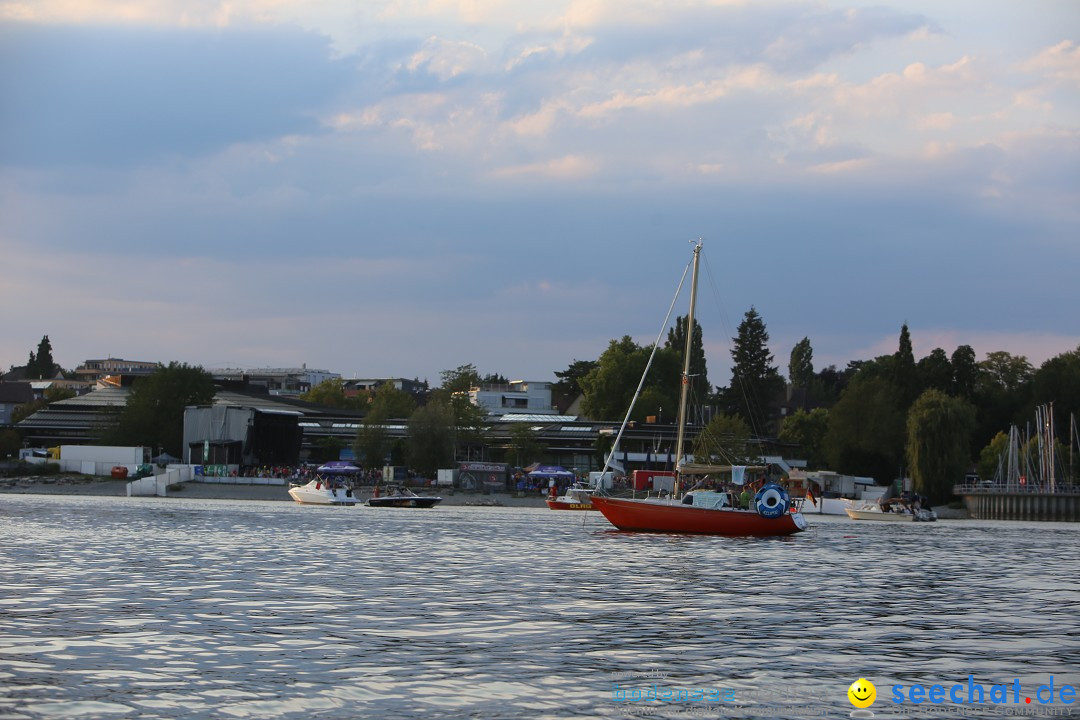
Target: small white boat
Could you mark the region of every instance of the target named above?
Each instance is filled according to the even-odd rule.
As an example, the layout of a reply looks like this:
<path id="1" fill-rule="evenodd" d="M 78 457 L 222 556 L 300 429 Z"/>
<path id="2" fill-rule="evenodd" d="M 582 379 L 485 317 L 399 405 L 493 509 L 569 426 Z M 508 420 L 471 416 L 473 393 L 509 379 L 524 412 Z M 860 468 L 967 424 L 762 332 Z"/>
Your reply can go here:
<path id="1" fill-rule="evenodd" d="M 358 499 L 353 493 L 352 489 L 342 483 L 317 477 L 306 484 L 291 486 L 288 493 L 296 502 L 304 504 L 333 505 L 354 505 L 358 503 Z"/>
<path id="2" fill-rule="evenodd" d="M 936 514 L 931 510 L 924 509 L 917 505 L 908 505 L 898 502 L 884 504 L 866 503 L 857 508 L 849 506 L 844 509 L 846 513 L 852 520 L 864 520 L 894 522 L 928 522 L 937 520 Z"/>

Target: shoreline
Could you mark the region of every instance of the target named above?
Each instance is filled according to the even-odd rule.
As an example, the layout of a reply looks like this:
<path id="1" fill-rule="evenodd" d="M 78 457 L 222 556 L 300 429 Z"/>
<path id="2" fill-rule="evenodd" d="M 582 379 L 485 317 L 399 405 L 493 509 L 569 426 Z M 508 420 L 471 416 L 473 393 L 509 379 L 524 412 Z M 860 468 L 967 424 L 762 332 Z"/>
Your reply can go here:
<path id="1" fill-rule="evenodd" d="M 128 480 L 70 475 L 0 478 L 0 494 L 72 495 L 126 497 Z M 213 499 L 279 502 L 295 502 L 288 494 L 288 485 L 265 485 L 226 483 L 186 482 L 178 489 L 169 491 L 162 500 L 177 499 Z M 440 505 L 453 506 L 466 506 L 547 507 L 542 496 L 520 497 L 510 493 L 481 494 L 456 492 L 417 492 L 422 495 L 440 495 L 443 499 Z M 362 488 L 356 495 L 363 503 L 371 496 L 371 490 Z"/>
<path id="2" fill-rule="evenodd" d="M 0 478 L 0 494 L 75 495 L 125 497 L 128 481 L 76 475 L 57 475 L 32 477 Z M 177 499 L 211 499 L 280 502 L 294 502 L 288 494 L 288 485 L 267 485 L 224 483 L 186 482 L 179 489 L 170 491 L 162 500 Z M 547 508 L 544 496 L 520 496 L 507 492 L 491 494 L 448 492 L 425 492 L 417 494 L 440 495 L 443 499 L 440 505 L 451 506 L 532 507 Z M 942 505 L 933 508 L 939 519 L 956 520 L 971 519 L 966 509 L 955 509 Z M 361 502 L 365 502 L 372 494 L 370 487 L 361 489 L 356 493 Z M 829 517 L 807 512 L 806 517 Z"/>

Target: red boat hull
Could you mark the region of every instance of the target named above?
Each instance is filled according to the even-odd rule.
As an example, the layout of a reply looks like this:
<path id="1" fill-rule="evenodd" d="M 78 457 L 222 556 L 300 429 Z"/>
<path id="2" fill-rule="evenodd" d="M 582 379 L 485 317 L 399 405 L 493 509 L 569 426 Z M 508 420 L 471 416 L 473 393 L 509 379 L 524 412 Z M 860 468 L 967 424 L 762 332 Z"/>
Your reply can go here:
<path id="1" fill-rule="evenodd" d="M 621 530 L 629 531 L 763 537 L 788 535 L 803 531 L 807 525 L 800 514 L 788 513 L 776 518 L 766 518 L 753 511 L 728 509 L 710 509 L 675 503 L 593 496 L 592 503 L 611 523 Z"/>

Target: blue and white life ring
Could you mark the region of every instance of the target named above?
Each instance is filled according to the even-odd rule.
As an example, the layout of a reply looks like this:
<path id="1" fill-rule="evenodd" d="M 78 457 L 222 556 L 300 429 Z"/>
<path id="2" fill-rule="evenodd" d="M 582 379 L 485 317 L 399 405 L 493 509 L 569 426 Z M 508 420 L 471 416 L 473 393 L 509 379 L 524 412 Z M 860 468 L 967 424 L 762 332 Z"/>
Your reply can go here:
<path id="1" fill-rule="evenodd" d="M 781 486 L 771 483 L 762 487 L 755 496 L 755 504 L 759 515 L 765 518 L 777 518 L 782 516 L 787 512 L 789 505 L 789 495 Z"/>

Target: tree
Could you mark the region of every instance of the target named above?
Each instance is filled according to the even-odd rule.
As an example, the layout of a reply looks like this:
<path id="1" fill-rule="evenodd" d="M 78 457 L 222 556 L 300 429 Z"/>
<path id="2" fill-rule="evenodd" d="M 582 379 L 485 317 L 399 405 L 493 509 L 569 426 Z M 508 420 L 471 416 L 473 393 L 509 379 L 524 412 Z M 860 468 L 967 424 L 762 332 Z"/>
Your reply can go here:
<path id="1" fill-rule="evenodd" d="M 344 381 L 340 378 L 329 378 L 311 388 L 300 396 L 301 400 L 312 403 L 340 409 L 358 409 L 363 402 L 355 398 L 350 398 L 345 394 Z"/>
<path id="2" fill-rule="evenodd" d="M 890 481 L 898 476 L 902 470 L 906 433 L 906 413 L 901 404 L 901 391 L 889 380 L 873 371 L 873 365 L 867 365 L 856 374 L 835 406 L 830 410 L 828 428 L 825 439 L 825 451 L 831 468 L 839 472 L 872 477 L 879 481 Z"/>
<path id="3" fill-rule="evenodd" d="M 596 367 L 597 361 L 584 361 L 575 359 L 565 371 L 553 373 L 559 380 L 552 385 L 553 400 L 558 407 L 567 407 L 580 396 L 585 393 L 580 381 L 584 377 Z"/>
<path id="4" fill-rule="evenodd" d="M 456 435 L 454 411 L 447 397 L 443 395 L 433 396 L 426 405 L 417 408 L 408 421 L 408 446 L 407 457 L 409 465 L 424 477 L 435 477 L 439 468 L 445 468 L 453 462 L 456 444 Z"/>
<path id="5" fill-rule="evenodd" d="M 597 366 L 597 361 L 585 361 L 576 359 L 568 366 L 567 370 L 561 372 L 557 371 L 553 373 L 560 380 L 552 385 L 560 392 L 568 394 L 579 394 L 583 393 L 583 389 L 579 381 Z"/>
<path id="6" fill-rule="evenodd" d="M 735 465 L 748 464 L 753 454 L 751 448 L 751 429 L 741 417 L 734 415 L 716 415 L 704 428 L 695 440 L 692 451 L 695 462 L 710 464 L 730 464 Z"/>
<path id="7" fill-rule="evenodd" d="M 953 353 L 950 359 L 952 371 L 952 394 L 970 400 L 974 399 L 980 370 L 976 358 L 975 350 L 969 345 L 960 345 Z"/>
<path id="8" fill-rule="evenodd" d="M 1025 357 L 1012 355 L 1004 351 L 989 352 L 986 359 L 978 364 L 979 371 L 976 379 L 974 403 L 979 407 L 979 425 L 973 440 L 973 450 L 983 446 L 1000 431 L 1007 430 L 1011 424 L 1021 424 L 1030 416 L 1030 412 L 1024 413 L 1030 408 L 1031 382 L 1034 372 L 1031 365 Z"/>
<path id="9" fill-rule="evenodd" d="M 534 459 L 538 459 L 542 450 L 537 434 L 528 423 L 515 423 L 510 431 L 510 448 L 513 454 L 515 466 L 522 467 Z"/>
<path id="10" fill-rule="evenodd" d="M 944 350 L 936 347 L 930 354 L 920 360 L 916 367 L 918 379 L 918 385 L 924 389 L 933 388 L 945 393 L 951 392 L 953 385 L 953 368 Z"/>
<path id="11" fill-rule="evenodd" d="M 381 467 L 390 451 L 390 440 L 385 428 L 383 419 L 369 415 L 365 417 L 358 427 L 352 447 L 356 456 L 367 468 Z"/>
<path id="12" fill-rule="evenodd" d="M 111 444 L 154 447 L 160 446 L 173 455 L 182 456 L 184 409 L 189 406 L 212 404 L 215 392 L 212 376 L 200 367 L 195 367 L 173 361 L 166 367 L 160 367 L 150 375 L 135 381 L 129 394 L 125 408 L 121 413 L 116 427 L 108 434 Z"/>
<path id="13" fill-rule="evenodd" d="M 46 334 L 39 343 L 37 353 L 31 352 L 26 368 L 26 375 L 28 379 L 47 379 L 55 377 L 59 369 L 53 359 L 51 342 Z"/>
<path id="14" fill-rule="evenodd" d="M 902 403 L 905 408 L 909 406 L 920 393 L 919 383 L 916 363 L 914 357 L 913 348 L 908 325 L 903 323 L 899 339 L 898 349 L 893 356 L 894 361 L 892 365 L 893 380 L 897 388 L 901 391 Z"/>
<path id="15" fill-rule="evenodd" d="M 825 439 L 828 428 L 829 411 L 823 408 L 816 408 L 809 411 L 801 409 L 783 419 L 778 439 L 783 443 L 794 445 L 799 457 L 806 459 L 810 468 L 826 468 Z"/>
<path id="16" fill-rule="evenodd" d="M 969 443 L 976 424 L 974 407 L 963 399 L 951 397 L 936 389 L 929 389 L 916 400 L 909 411 L 907 421 L 907 462 L 915 489 L 938 504 L 952 495 L 952 486 L 962 480 L 970 464 Z"/>
<path id="17" fill-rule="evenodd" d="M 465 392 L 481 384 L 481 379 L 474 365 L 470 364 L 462 365 L 455 369 L 442 371 L 441 376 L 442 381 L 441 388 L 448 393 Z"/>
<path id="18" fill-rule="evenodd" d="M 980 478 L 991 481 L 997 477 L 1002 457 L 1008 449 L 1009 437 L 1005 432 L 998 432 L 980 452 L 977 467 Z"/>
<path id="19" fill-rule="evenodd" d="M 648 359 L 648 354 L 627 335 L 620 340 L 611 340 L 608 347 L 598 360 L 595 367 L 579 381 L 584 393 L 582 412 L 585 416 L 597 420 L 610 420 L 621 419 L 629 406 Z"/>
<path id="20" fill-rule="evenodd" d="M 789 381 L 793 387 L 804 388 L 809 388 L 814 378 L 814 372 L 812 360 L 813 353 L 809 338 L 805 337 L 792 348 L 789 361 Z"/>
<path id="21" fill-rule="evenodd" d="M 1080 412 L 1080 349 L 1063 353 L 1044 362 L 1034 374 L 1031 381 L 1032 397 L 1032 409 L 1027 413 L 1029 417 L 1034 415 L 1034 405 L 1052 403 L 1057 427 L 1067 427 L 1069 415 Z"/>
<path id="22" fill-rule="evenodd" d="M 379 420 L 408 418 L 416 408 L 416 401 L 412 395 L 396 388 L 392 383 L 383 383 L 377 389 L 368 409 L 367 417 L 371 417 Z"/>
<path id="23" fill-rule="evenodd" d="M 691 358 L 689 368 L 691 387 L 691 393 L 695 395 L 712 395 L 712 388 L 707 375 L 707 365 L 703 343 L 703 335 L 701 326 L 695 318 L 691 344 Z M 681 369 L 684 361 L 684 355 L 686 344 L 686 333 L 687 317 L 679 316 L 676 320 L 674 326 L 668 330 L 666 342 L 664 347 L 670 352 L 675 365 Z M 671 382 L 678 391 L 679 378 L 673 378 Z"/>
<path id="24" fill-rule="evenodd" d="M 768 409 L 785 384 L 777 369 L 773 364 L 774 359 L 768 347 L 769 336 L 765 324 L 755 308 L 751 307 L 738 327 L 731 352 L 733 362 L 731 386 L 728 390 L 726 403 L 728 414 L 736 414 L 743 418 L 751 428 L 760 434 L 768 430 Z"/>

